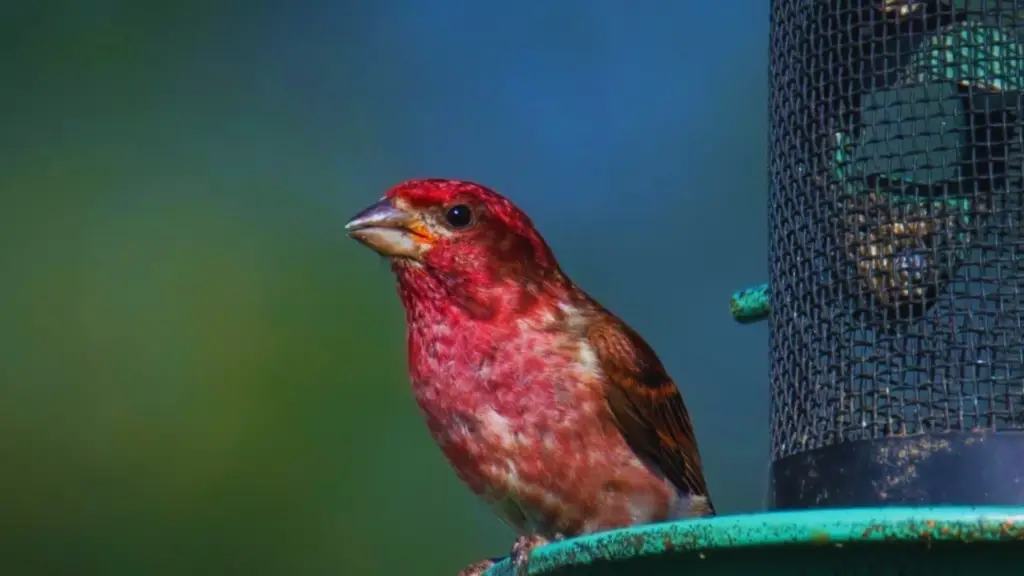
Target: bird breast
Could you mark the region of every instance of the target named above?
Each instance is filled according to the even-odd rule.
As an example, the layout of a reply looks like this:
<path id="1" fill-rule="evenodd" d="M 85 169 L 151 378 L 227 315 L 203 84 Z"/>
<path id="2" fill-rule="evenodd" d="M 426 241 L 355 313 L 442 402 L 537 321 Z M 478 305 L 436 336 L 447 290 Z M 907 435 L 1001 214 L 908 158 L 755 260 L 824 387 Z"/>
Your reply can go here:
<path id="1" fill-rule="evenodd" d="M 462 480 L 477 494 L 485 499 L 508 524 L 521 533 L 571 534 L 661 519 L 674 503 L 675 493 L 667 481 L 640 461 L 624 441 L 608 410 L 602 389 L 603 383 L 595 352 L 586 340 L 561 331 L 523 330 L 492 335 L 470 330 L 439 329 L 435 325 L 430 338 L 417 339 L 410 333 L 410 353 L 415 397 L 425 415 L 430 432 Z"/>

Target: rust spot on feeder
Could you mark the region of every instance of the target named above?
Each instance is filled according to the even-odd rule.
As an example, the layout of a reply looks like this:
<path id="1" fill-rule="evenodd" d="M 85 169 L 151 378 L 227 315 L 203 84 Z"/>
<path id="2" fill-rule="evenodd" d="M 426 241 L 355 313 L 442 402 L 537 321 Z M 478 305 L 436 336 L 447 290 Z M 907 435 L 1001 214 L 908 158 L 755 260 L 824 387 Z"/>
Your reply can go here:
<path id="1" fill-rule="evenodd" d="M 662 537 L 662 544 L 665 551 L 670 552 L 675 552 L 675 544 L 669 533 L 665 533 Z"/>
<path id="2" fill-rule="evenodd" d="M 1011 519 L 1007 519 L 1000 525 L 1000 535 L 1005 539 L 1024 540 L 1024 530 Z"/>
<path id="3" fill-rule="evenodd" d="M 870 538 L 873 533 L 885 533 L 885 527 L 880 524 L 872 524 L 865 529 L 861 535 L 864 539 Z"/>
<path id="4" fill-rule="evenodd" d="M 818 544 L 824 544 L 828 543 L 831 539 L 830 535 L 826 532 L 822 531 L 814 531 L 810 536 L 811 542 Z"/>

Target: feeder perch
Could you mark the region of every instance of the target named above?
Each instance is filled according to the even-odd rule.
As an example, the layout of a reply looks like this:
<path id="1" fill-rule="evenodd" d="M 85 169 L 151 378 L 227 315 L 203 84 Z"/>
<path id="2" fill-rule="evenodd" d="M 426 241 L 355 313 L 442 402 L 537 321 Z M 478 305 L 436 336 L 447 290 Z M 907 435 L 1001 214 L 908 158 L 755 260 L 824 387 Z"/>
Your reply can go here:
<path id="1" fill-rule="evenodd" d="M 626 575 L 665 576 L 800 575 L 837 574 L 875 576 L 896 576 L 948 574 L 975 574 L 980 568 L 1017 570 L 1024 551 L 1024 511 L 1016 508 L 966 508 L 948 507 L 827 510 L 749 514 L 628 528 L 550 544 L 534 550 L 526 573 L 531 576 L 615 576 Z M 490 569 L 489 576 L 518 576 L 507 559 Z"/>
<path id="2" fill-rule="evenodd" d="M 1014 3 L 929 0 L 775 0 L 771 2 L 769 136 L 769 273 L 766 283 L 734 293 L 730 310 L 737 323 L 769 320 L 771 465 L 768 512 L 633 527 L 570 539 L 536 549 L 531 557 L 529 575 L 896 574 L 949 575 L 1017 569 L 1024 554 L 1024 352 L 1024 189 L 1020 102 L 1024 85 L 1023 16 Z M 494 576 L 513 573 L 505 560 L 489 571 Z"/>

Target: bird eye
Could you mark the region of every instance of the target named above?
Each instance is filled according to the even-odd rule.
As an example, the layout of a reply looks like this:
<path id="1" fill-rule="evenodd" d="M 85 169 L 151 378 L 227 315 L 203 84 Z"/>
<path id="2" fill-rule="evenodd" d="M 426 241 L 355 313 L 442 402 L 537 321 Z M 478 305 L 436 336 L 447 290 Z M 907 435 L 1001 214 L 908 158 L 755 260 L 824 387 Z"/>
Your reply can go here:
<path id="1" fill-rule="evenodd" d="M 461 204 L 450 207 L 445 215 L 446 220 L 449 225 L 454 228 L 459 229 L 469 226 L 472 222 L 472 213 L 468 205 L 462 204 Z"/>

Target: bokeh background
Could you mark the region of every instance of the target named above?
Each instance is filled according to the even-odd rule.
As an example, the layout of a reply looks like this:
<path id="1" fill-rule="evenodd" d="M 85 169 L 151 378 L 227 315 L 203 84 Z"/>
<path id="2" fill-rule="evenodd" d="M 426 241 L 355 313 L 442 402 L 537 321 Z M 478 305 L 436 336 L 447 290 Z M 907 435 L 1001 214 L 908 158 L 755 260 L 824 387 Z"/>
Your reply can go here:
<path id="1" fill-rule="evenodd" d="M 767 1 L 623 3 L 610 0 L 511 3 L 405 0 L 374 2 L 6 2 L 0 12 L 2 127 L 0 131 L 0 501 L 0 573 L 11 574 L 449 575 L 469 561 L 505 553 L 513 536 L 459 485 L 427 435 L 405 380 L 403 318 L 386 265 L 343 234 L 344 220 L 399 180 L 429 175 L 476 179 L 504 192 L 531 214 L 573 278 L 647 337 L 675 376 L 693 412 L 715 501 L 722 513 L 759 509 L 764 502 L 768 460 L 766 327 L 734 325 L 727 309 L 731 290 L 766 279 Z"/>

